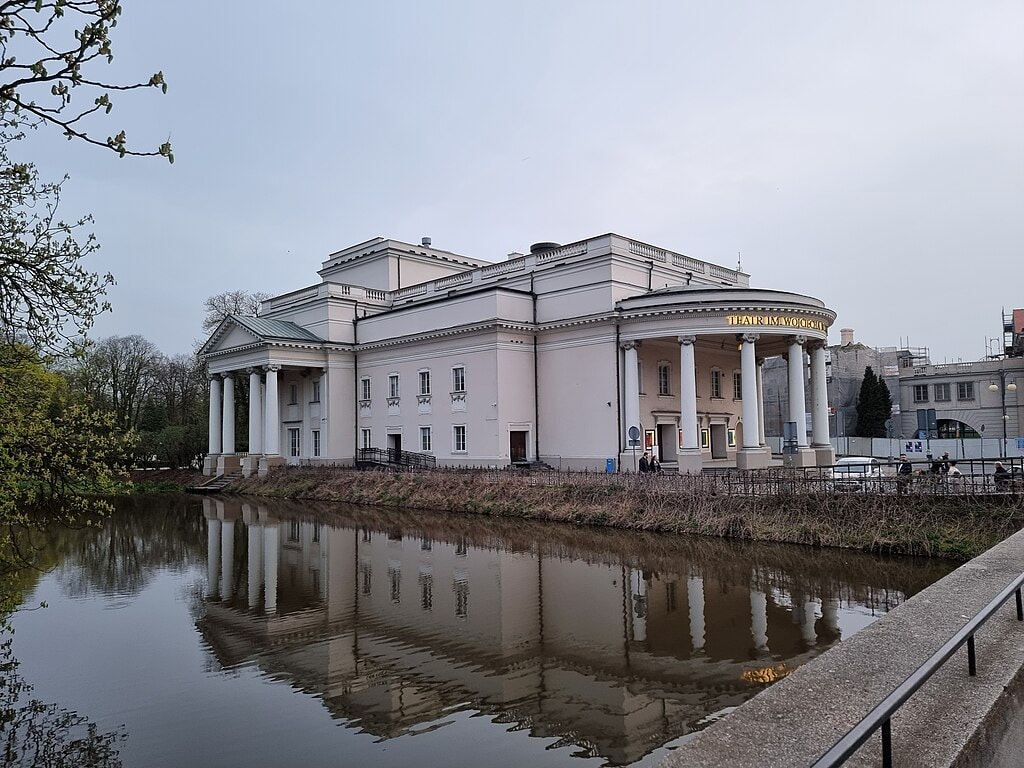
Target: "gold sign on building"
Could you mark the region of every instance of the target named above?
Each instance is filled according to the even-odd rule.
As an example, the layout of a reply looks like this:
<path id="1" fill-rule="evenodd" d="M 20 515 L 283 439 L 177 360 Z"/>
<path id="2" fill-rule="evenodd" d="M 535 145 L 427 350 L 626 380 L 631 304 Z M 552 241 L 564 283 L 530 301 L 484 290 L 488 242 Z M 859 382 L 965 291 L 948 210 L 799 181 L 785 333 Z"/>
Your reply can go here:
<path id="1" fill-rule="evenodd" d="M 758 326 L 779 327 L 808 330 L 814 330 L 826 332 L 829 324 L 820 319 L 797 315 L 769 314 L 749 314 L 739 315 L 726 315 L 727 324 L 731 326 Z"/>

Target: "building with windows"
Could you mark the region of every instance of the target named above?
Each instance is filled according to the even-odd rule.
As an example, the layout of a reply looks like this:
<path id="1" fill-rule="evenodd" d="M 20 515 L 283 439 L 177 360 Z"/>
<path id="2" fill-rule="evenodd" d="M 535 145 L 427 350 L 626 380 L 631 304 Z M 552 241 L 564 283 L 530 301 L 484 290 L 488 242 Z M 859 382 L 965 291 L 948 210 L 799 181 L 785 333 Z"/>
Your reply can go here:
<path id="1" fill-rule="evenodd" d="M 431 455 L 439 465 L 503 466 L 520 461 L 537 461 L 568 468 L 632 469 L 643 450 L 657 455 L 666 469 L 693 473 L 708 465 L 760 467 L 772 461 L 765 441 L 762 362 L 785 354 L 794 432 L 789 459 L 796 465 L 831 464 L 824 348 L 835 313 L 817 299 L 791 292 L 750 288 L 747 274 L 610 233 L 566 245 L 539 243 L 500 262 L 482 261 L 433 248 L 426 237 L 420 246 L 380 237 L 331 254 L 319 270 L 319 283 L 266 300 L 259 317 L 228 316 L 200 350 L 210 373 L 210 440 L 205 472 L 220 475 L 241 467 L 246 475 L 282 463 L 352 464 L 360 449 L 382 448 Z M 247 450 L 242 456 L 235 439 L 235 390 L 249 386 Z M 808 385 L 812 404 L 810 425 L 803 412 Z"/>
<path id="2" fill-rule="evenodd" d="M 1000 445 L 999 455 L 1014 455 L 1018 450 L 1016 444 L 1024 426 L 1024 401 L 1020 396 L 1019 386 L 1024 385 L 1024 310 L 1017 309 L 1003 320 L 1003 340 L 994 353 L 979 361 L 933 364 L 926 359 L 915 359 L 912 364 L 900 368 L 900 436 L 936 439 L 991 439 Z"/>

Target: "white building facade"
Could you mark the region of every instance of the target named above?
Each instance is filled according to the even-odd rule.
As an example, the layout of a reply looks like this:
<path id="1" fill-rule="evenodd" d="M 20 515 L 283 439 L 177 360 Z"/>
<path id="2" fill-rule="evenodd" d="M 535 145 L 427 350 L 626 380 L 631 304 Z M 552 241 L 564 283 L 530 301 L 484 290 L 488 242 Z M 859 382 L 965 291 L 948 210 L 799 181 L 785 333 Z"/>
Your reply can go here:
<path id="1" fill-rule="evenodd" d="M 831 464 L 825 368 L 827 333 L 836 316 L 820 300 L 790 292 L 749 288 L 749 275 L 610 233 L 567 245 L 544 243 L 495 264 L 420 245 L 378 238 L 331 254 L 319 271 L 320 283 L 264 301 L 260 317 L 228 317 L 200 350 L 210 373 L 210 444 L 204 472 L 220 475 L 241 467 L 246 475 L 283 463 L 352 465 L 359 450 L 377 448 L 427 454 L 440 465 L 503 466 L 520 461 L 539 461 L 562 468 L 631 470 L 644 450 L 656 455 L 667 469 L 694 473 L 707 466 L 762 467 L 772 460 L 765 442 L 761 366 L 765 358 L 786 355 L 792 407 L 791 464 Z M 235 439 L 235 393 L 248 386 L 248 439 L 243 456 Z M 805 392 L 811 404 L 810 424 L 804 415 Z"/>

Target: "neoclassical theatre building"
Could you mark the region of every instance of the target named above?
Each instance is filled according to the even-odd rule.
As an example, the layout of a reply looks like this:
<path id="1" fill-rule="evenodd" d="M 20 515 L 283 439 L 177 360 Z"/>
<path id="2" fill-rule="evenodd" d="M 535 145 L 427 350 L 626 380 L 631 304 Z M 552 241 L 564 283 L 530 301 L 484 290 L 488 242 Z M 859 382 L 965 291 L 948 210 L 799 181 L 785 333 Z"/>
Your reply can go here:
<path id="1" fill-rule="evenodd" d="M 359 449 L 378 448 L 429 455 L 438 465 L 503 466 L 520 461 L 540 461 L 555 467 L 632 470 L 645 450 L 659 457 L 665 470 L 696 473 L 706 466 L 763 467 L 773 460 L 765 443 L 761 364 L 766 357 L 787 356 L 791 431 L 787 460 L 796 465 L 831 464 L 825 372 L 826 334 L 836 315 L 818 299 L 790 292 L 750 288 L 748 274 L 610 233 L 566 245 L 539 243 L 500 262 L 482 261 L 433 248 L 426 237 L 420 246 L 380 237 L 331 254 L 321 267 L 319 283 L 264 301 L 259 317 L 231 316 L 224 320 L 201 350 L 210 374 L 210 441 L 205 473 L 222 475 L 241 467 L 246 475 L 283 463 L 351 465 Z M 248 387 L 248 445 L 235 444 L 235 394 Z"/>

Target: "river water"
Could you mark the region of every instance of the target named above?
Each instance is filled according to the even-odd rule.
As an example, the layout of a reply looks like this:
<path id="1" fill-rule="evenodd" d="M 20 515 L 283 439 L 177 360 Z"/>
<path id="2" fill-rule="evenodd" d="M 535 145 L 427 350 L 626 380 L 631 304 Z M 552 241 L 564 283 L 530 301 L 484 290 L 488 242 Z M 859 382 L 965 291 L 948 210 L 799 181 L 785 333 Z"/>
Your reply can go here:
<path id="1" fill-rule="evenodd" d="M 672 748 L 797 667 L 840 642 L 952 569 L 952 564 L 783 546 L 588 529 L 475 517 L 391 512 L 347 506 L 174 497 L 125 501 L 101 530 L 62 531 L 47 553 L 53 569 L 26 577 L 23 608 L 14 615 L 13 651 L 34 698 L 95 723 L 100 733 L 111 734 L 124 766 L 524 766 L 653 766 Z"/>

